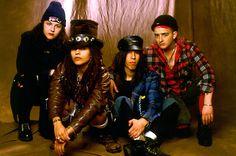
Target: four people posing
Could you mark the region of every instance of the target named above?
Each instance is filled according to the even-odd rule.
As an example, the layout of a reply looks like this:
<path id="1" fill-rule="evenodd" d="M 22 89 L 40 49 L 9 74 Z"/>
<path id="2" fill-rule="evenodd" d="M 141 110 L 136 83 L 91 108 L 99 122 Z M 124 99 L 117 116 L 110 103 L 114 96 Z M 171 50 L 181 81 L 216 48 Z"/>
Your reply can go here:
<path id="1" fill-rule="evenodd" d="M 210 146 L 212 142 L 210 124 L 213 120 L 213 111 L 212 98 L 215 85 L 215 76 L 212 68 L 199 48 L 191 41 L 178 37 L 178 26 L 176 21 L 172 16 L 162 15 L 156 18 L 151 27 L 155 37 L 155 42 L 143 50 L 143 39 L 138 36 L 127 36 L 121 39 L 118 44 L 119 51 L 115 57 L 111 70 L 113 80 L 110 82 L 110 76 L 103 63 L 101 49 L 104 43 L 97 38 L 97 23 L 90 20 L 71 20 L 71 32 L 69 41 L 65 44 L 67 37 L 65 31 L 65 14 L 59 2 L 52 1 L 46 10 L 40 23 L 31 31 L 23 33 L 17 56 L 17 71 L 11 93 L 11 102 L 18 107 L 13 109 L 15 119 L 19 118 L 19 139 L 23 141 L 29 141 L 33 139 L 30 124 L 30 112 L 33 104 L 39 103 L 40 109 L 39 130 L 41 135 L 46 138 L 55 139 L 55 150 L 59 155 L 63 155 L 65 146 L 71 138 L 80 132 L 85 126 L 90 125 L 103 131 L 108 128 L 110 121 L 107 114 L 110 102 L 109 95 L 109 89 L 114 99 L 114 112 L 116 129 L 115 134 L 127 136 L 133 140 L 139 140 L 144 135 L 144 141 L 140 141 L 145 154 L 156 155 L 165 155 L 158 149 L 163 140 L 174 133 L 175 127 L 183 135 L 189 132 L 191 117 L 187 107 L 195 103 L 199 104 L 199 115 L 197 136 L 200 145 Z M 120 146 L 111 136 L 107 142 L 101 142 L 106 146 L 106 150 L 113 153 L 122 151 Z M 50 128 L 50 121 L 48 117 L 48 112 L 54 126 Z"/>

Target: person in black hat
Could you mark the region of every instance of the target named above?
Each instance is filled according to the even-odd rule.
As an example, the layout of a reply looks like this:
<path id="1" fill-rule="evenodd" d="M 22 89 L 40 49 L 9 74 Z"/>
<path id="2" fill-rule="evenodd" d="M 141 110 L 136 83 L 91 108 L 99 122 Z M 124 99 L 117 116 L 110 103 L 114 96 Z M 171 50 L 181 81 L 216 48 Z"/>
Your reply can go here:
<path id="1" fill-rule="evenodd" d="M 65 43 L 67 36 L 65 31 L 65 27 L 66 23 L 65 14 L 64 10 L 59 2 L 52 1 L 44 13 L 42 17 L 41 22 L 34 27 L 31 31 L 24 32 L 21 36 L 21 41 L 18 50 L 17 58 L 16 62 L 17 68 L 17 73 L 14 79 L 11 91 L 11 102 L 12 110 L 15 121 L 19 123 L 18 138 L 23 141 L 30 141 L 33 139 L 30 122 L 30 115 L 31 109 L 33 105 L 40 105 L 39 130 L 40 134 L 44 137 L 48 139 L 52 139 L 53 135 L 49 133 L 50 128 L 52 128 L 52 124 L 50 124 L 48 116 L 47 103 L 47 97 L 49 81 L 52 74 L 58 63 L 62 61 L 65 55 L 67 49 Z"/>
<path id="2" fill-rule="evenodd" d="M 165 97 L 163 105 L 165 107 L 173 103 L 177 104 L 181 111 L 178 117 L 177 135 L 184 137 L 191 135 L 190 126 L 190 121 L 191 117 L 188 108 L 188 106 L 198 103 L 199 105 L 198 129 L 197 133 L 198 143 L 204 146 L 211 146 L 212 140 L 211 124 L 213 121 L 213 107 L 212 98 L 215 87 L 215 74 L 212 67 L 207 60 L 203 53 L 195 43 L 182 37 L 179 37 L 178 32 L 178 25 L 176 19 L 169 15 L 159 15 L 154 21 L 151 27 L 155 37 L 155 41 L 148 47 L 144 51 L 147 57 L 147 63 L 150 68 L 154 69 L 159 76 L 160 88 Z"/>
<path id="3" fill-rule="evenodd" d="M 158 77 L 156 73 L 148 70 L 146 64 L 143 54 L 143 39 L 138 36 L 134 35 L 132 36 L 127 36 L 121 39 L 118 43 L 118 47 L 119 51 L 116 55 L 110 70 L 111 70 L 113 81 L 110 82 L 115 84 L 116 88 L 116 92 L 113 96 L 115 101 L 114 111 L 115 110 L 114 115 L 116 119 L 116 132 L 118 136 L 125 136 L 136 141 L 131 141 L 131 143 L 124 146 L 124 152 L 126 156 L 136 155 L 166 155 L 161 152 L 159 148 L 167 132 L 173 130 L 176 125 L 173 121 L 178 116 L 178 107 L 175 105 L 169 107 L 162 113 L 162 97 L 158 89 L 159 88 Z M 167 122 L 170 124 L 169 127 L 162 126 Z M 142 135 L 144 135 L 144 142 L 139 139 L 143 140 Z"/>
<path id="4" fill-rule="evenodd" d="M 59 65 L 55 71 L 50 85 L 49 94 L 49 101 L 48 105 L 50 118 L 52 119 L 54 128 L 55 142 L 54 149 L 58 155 L 63 155 L 65 150 L 65 146 L 71 138 L 72 138 L 82 130 L 85 126 L 90 125 L 99 131 L 100 143 L 104 144 L 108 152 L 115 153 L 121 151 L 121 147 L 105 130 L 109 129 L 110 120 L 108 116 L 109 106 L 110 108 L 108 95 L 110 83 L 110 76 L 103 63 L 101 50 L 103 46 L 103 42 L 97 38 L 97 29 L 98 25 L 97 22 L 90 20 L 71 20 L 71 34 L 68 43 L 68 47 L 70 48 L 70 52 L 66 56 L 65 60 Z"/>

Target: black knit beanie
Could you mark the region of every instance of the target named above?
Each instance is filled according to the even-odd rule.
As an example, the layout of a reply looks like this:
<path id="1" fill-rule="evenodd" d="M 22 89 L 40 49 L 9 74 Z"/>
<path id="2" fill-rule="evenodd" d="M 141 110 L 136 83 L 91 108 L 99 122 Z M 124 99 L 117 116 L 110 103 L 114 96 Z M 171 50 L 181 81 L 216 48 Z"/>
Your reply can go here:
<path id="1" fill-rule="evenodd" d="M 52 1 L 49 6 L 46 10 L 42 17 L 41 21 L 43 21 L 47 20 L 60 23 L 64 26 L 66 26 L 65 12 L 63 8 L 62 7 L 61 3 L 56 1 Z"/>
<path id="2" fill-rule="evenodd" d="M 167 26 L 171 28 L 175 31 L 178 31 L 178 26 L 177 22 L 175 18 L 169 15 L 161 15 L 157 17 L 154 21 L 151 27 L 152 31 L 154 31 L 154 28 L 157 26 Z"/>

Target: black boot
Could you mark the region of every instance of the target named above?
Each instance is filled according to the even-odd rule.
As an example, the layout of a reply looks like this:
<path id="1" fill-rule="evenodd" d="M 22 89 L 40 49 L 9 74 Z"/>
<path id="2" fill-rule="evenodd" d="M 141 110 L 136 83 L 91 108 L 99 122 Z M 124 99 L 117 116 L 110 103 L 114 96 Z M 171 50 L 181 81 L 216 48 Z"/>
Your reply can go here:
<path id="1" fill-rule="evenodd" d="M 168 107 L 163 111 L 161 116 L 159 117 L 161 118 L 156 118 L 152 123 L 148 129 L 156 135 L 156 139 L 154 140 L 150 139 L 152 138 L 147 137 L 148 134 L 146 132 L 146 138 L 145 145 L 146 155 L 149 156 L 167 156 L 169 155 L 164 153 L 160 150 L 160 146 L 164 140 L 168 138 L 173 137 L 174 132 L 176 127 L 178 114 L 179 114 L 179 107 L 176 105 L 178 104 L 172 104 L 172 105 Z"/>
<path id="2" fill-rule="evenodd" d="M 203 146 L 211 146 L 212 144 L 212 130 L 210 125 L 203 125 L 202 122 L 201 115 L 198 119 L 198 128 L 197 133 L 198 143 Z"/>
<path id="3" fill-rule="evenodd" d="M 124 156 L 146 156 L 145 146 L 145 142 L 141 140 L 133 140 L 127 144 L 126 143 L 123 147 L 124 152 Z"/>
<path id="4" fill-rule="evenodd" d="M 187 138 L 193 135 L 190 124 L 181 124 L 177 126 L 176 132 L 176 136 L 180 138 Z"/>
<path id="5" fill-rule="evenodd" d="M 28 123 L 21 123 L 20 125 L 19 123 L 18 134 L 18 138 L 22 141 L 31 141 L 33 139 L 32 132 L 30 126 L 30 124 Z"/>
<path id="6" fill-rule="evenodd" d="M 107 152 L 112 153 L 118 153 L 122 151 L 121 146 L 117 141 L 112 134 L 106 131 L 106 128 L 104 129 L 93 128 L 92 132 L 95 137 L 97 138 L 98 142 L 98 143 L 102 144 L 105 148 Z"/>
<path id="7" fill-rule="evenodd" d="M 113 153 L 117 153 L 121 152 L 122 149 L 120 144 L 117 142 L 117 138 L 115 136 L 113 132 L 114 132 L 114 126 L 111 120 L 110 116 L 108 116 L 108 125 L 106 127 L 102 128 L 96 128 L 94 127 L 92 128 L 97 138 L 99 143 L 105 146 L 107 152 Z"/>
<path id="8" fill-rule="evenodd" d="M 160 150 L 161 141 L 157 139 L 155 140 L 149 139 L 151 138 L 146 137 L 145 140 L 146 138 L 145 145 L 145 150 L 146 156 L 169 156 L 169 155 L 165 153 Z"/>

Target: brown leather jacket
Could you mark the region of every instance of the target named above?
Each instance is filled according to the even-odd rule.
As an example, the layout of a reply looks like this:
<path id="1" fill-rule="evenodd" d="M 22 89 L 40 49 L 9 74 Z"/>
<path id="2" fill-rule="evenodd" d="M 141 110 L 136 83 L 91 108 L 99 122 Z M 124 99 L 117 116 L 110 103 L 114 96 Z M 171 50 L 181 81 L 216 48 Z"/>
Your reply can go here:
<path id="1" fill-rule="evenodd" d="M 94 89 L 88 99 L 83 105 L 82 109 L 75 116 L 69 126 L 73 127 L 76 133 L 80 132 L 82 128 L 86 126 L 96 114 L 103 111 L 108 102 L 107 94 L 109 93 L 110 81 L 110 76 L 105 67 L 101 67 L 102 72 L 102 76 L 98 79 Z M 61 81 L 63 81 L 64 74 L 65 70 L 64 64 L 60 64 L 54 73 L 53 76 L 50 86 L 49 91 L 49 99 L 48 104 L 49 110 L 49 114 L 51 118 L 58 117 L 56 116 L 61 117 L 63 110 L 64 107 L 68 99 L 69 98 L 65 96 L 63 86 Z M 75 101 L 79 103 L 81 101 Z"/>

